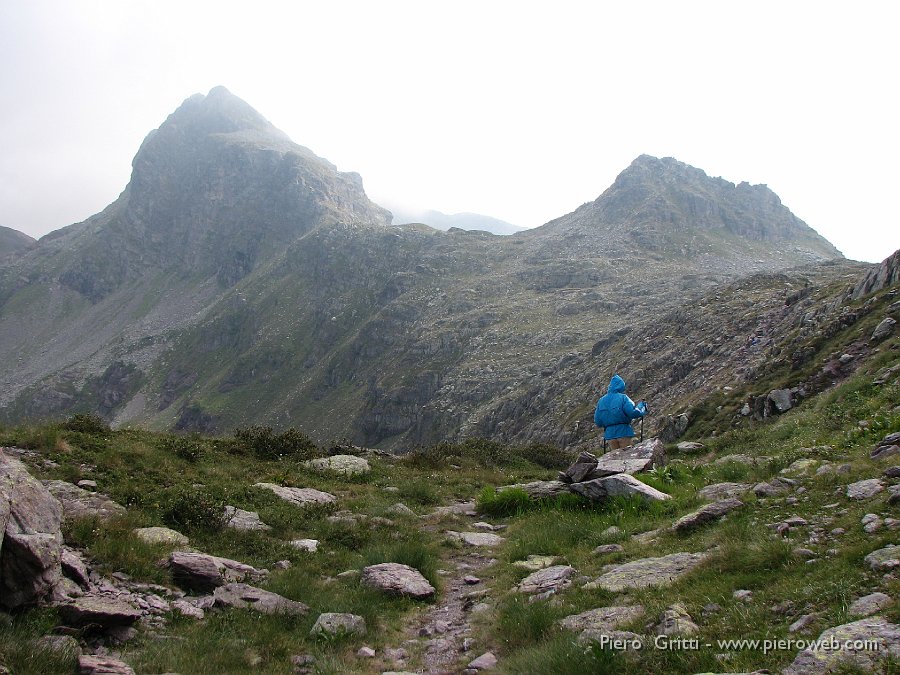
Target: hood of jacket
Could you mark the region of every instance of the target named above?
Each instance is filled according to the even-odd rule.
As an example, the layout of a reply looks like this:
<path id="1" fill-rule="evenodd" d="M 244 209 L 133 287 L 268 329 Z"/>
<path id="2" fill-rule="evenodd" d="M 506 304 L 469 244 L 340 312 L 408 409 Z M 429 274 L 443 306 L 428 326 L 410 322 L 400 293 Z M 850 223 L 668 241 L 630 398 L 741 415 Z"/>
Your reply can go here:
<path id="1" fill-rule="evenodd" d="M 608 390 L 609 393 L 624 393 L 626 388 L 626 384 L 624 380 L 616 373 L 611 379 L 610 384 Z"/>

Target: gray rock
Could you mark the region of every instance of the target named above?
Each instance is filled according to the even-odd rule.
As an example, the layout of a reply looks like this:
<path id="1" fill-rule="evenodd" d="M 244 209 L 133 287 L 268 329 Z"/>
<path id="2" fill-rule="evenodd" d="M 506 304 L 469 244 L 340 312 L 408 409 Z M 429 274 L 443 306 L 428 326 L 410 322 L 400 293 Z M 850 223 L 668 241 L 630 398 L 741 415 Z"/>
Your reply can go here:
<path id="1" fill-rule="evenodd" d="M 151 544 L 178 546 L 186 546 L 189 542 L 189 538 L 182 534 L 172 529 L 165 527 L 147 527 L 145 528 L 138 528 L 132 531 L 137 538 L 146 543 Z"/>
<path id="2" fill-rule="evenodd" d="M 803 631 L 813 624 L 816 620 L 818 618 L 816 614 L 807 614 L 802 616 L 791 624 L 788 629 L 788 633 L 793 633 Z"/>
<path id="3" fill-rule="evenodd" d="M 246 580 L 259 580 L 265 578 L 266 572 L 240 562 L 228 559 L 195 552 L 176 551 L 171 554 L 168 561 L 168 565 L 175 583 L 186 590 L 205 592 L 211 592 L 216 588 L 232 582 L 242 582 Z"/>
<path id="4" fill-rule="evenodd" d="M 481 532 L 463 532 L 449 531 L 445 534 L 450 538 L 464 543 L 470 546 L 477 547 L 492 547 L 502 544 L 506 539 L 493 533 Z"/>
<path id="5" fill-rule="evenodd" d="M 597 466 L 597 457 L 593 454 L 589 452 L 581 452 L 575 463 L 570 466 L 564 472 L 560 472 L 559 479 L 565 483 L 579 482 L 583 481 Z"/>
<path id="6" fill-rule="evenodd" d="M 197 606 L 185 600 L 179 599 L 172 602 L 171 605 L 172 609 L 176 611 L 183 616 L 197 620 L 202 620 L 205 616 L 204 610 Z"/>
<path id="7" fill-rule="evenodd" d="M 586 476 L 586 481 L 618 474 L 632 474 L 652 469 L 665 463 L 665 445 L 657 438 L 653 438 L 623 449 L 611 451 L 599 457 L 596 468 Z"/>
<path id="8" fill-rule="evenodd" d="M 90 480 L 79 480 L 76 485 L 80 488 L 92 491 L 96 491 L 97 487 L 98 487 L 96 481 Z"/>
<path id="9" fill-rule="evenodd" d="M 888 504 L 895 505 L 900 503 L 900 485 L 892 485 L 888 487 L 889 497 Z"/>
<path id="10" fill-rule="evenodd" d="M 682 517 L 674 523 L 671 529 L 676 532 L 685 532 L 720 519 L 732 511 L 743 506 L 743 502 L 735 498 L 728 498 L 706 505 L 696 511 Z"/>
<path id="11" fill-rule="evenodd" d="M 660 617 L 660 621 L 655 628 L 656 635 L 663 635 L 672 637 L 679 636 L 687 637 L 695 634 L 699 632 L 699 628 L 693 620 L 684 605 L 676 603 L 667 608 Z"/>
<path id="12" fill-rule="evenodd" d="M 435 592 L 434 588 L 419 571 L 409 566 L 397 563 L 384 563 L 365 567 L 362 572 L 361 583 L 392 595 L 398 595 L 410 597 L 416 599 L 425 599 L 433 596 Z"/>
<path id="13" fill-rule="evenodd" d="M 759 497 L 769 497 L 781 495 L 790 490 L 794 485 L 786 479 L 782 478 L 775 478 L 768 482 L 763 482 L 759 483 L 753 487 L 754 493 Z"/>
<path id="14" fill-rule="evenodd" d="M 372 648 L 367 646 L 363 646 L 356 653 L 358 657 L 363 658 L 374 658 L 376 655 L 376 651 Z"/>
<path id="15" fill-rule="evenodd" d="M 40 649 L 76 659 L 82 655 L 82 648 L 76 639 L 70 636 L 64 635 L 48 635 L 37 640 L 35 644 Z"/>
<path id="16" fill-rule="evenodd" d="M 779 413 L 783 413 L 789 411 L 793 406 L 791 390 L 787 389 L 771 390 L 767 397 L 767 403 L 771 403 L 775 410 Z"/>
<path id="17" fill-rule="evenodd" d="M 880 479 L 874 478 L 856 482 L 848 485 L 846 492 L 848 498 L 856 500 L 862 500 L 870 498 L 884 490 L 884 485 Z"/>
<path id="18" fill-rule="evenodd" d="M 886 317 L 881 321 L 873 332 L 871 339 L 872 342 L 879 342 L 890 336 L 893 332 L 896 325 L 896 320 L 890 317 Z"/>
<path id="19" fill-rule="evenodd" d="M 95 625 L 104 628 L 108 628 L 116 626 L 129 626 L 135 623 L 142 615 L 141 611 L 133 606 L 121 600 L 100 596 L 85 596 L 75 600 L 73 603 L 59 606 L 58 611 L 64 625 L 79 628 Z"/>
<path id="20" fill-rule="evenodd" d="M 363 475 L 371 472 L 371 467 L 366 459 L 352 455 L 335 455 L 327 457 L 314 459 L 304 463 L 305 466 L 315 471 L 338 474 L 348 476 Z"/>
<path id="21" fill-rule="evenodd" d="M 874 572 L 888 572 L 900 566 L 900 546 L 896 545 L 890 545 L 884 548 L 876 550 L 867 555 L 864 560 Z"/>
<path id="22" fill-rule="evenodd" d="M 679 452 L 686 453 L 693 453 L 703 449 L 705 447 L 702 443 L 696 442 L 685 441 L 677 444 L 677 448 Z"/>
<path id="23" fill-rule="evenodd" d="M 698 491 L 698 496 L 704 500 L 713 501 L 722 499 L 735 497 L 751 489 L 751 485 L 746 483 L 723 482 L 706 486 Z"/>
<path id="24" fill-rule="evenodd" d="M 404 516 L 414 518 L 418 518 L 418 515 L 411 509 L 403 503 L 396 503 L 388 508 L 388 511 L 396 515 Z"/>
<path id="25" fill-rule="evenodd" d="M 294 601 L 272 592 L 267 591 L 242 583 L 229 583 L 215 589 L 213 595 L 216 606 L 231 607 L 251 609 L 262 614 L 275 614 L 304 615 L 309 612 L 309 607 L 300 602 Z"/>
<path id="26" fill-rule="evenodd" d="M 733 592 L 732 597 L 736 600 L 742 602 L 748 603 L 752 601 L 752 591 L 744 589 L 740 589 Z"/>
<path id="27" fill-rule="evenodd" d="M 497 488 L 498 492 L 514 488 L 524 490 L 532 500 L 536 500 L 552 498 L 569 492 L 569 486 L 566 482 L 558 481 L 538 481 L 522 484 L 516 484 Z"/>
<path id="28" fill-rule="evenodd" d="M 848 610 L 849 615 L 855 617 L 867 617 L 877 613 L 891 604 L 892 600 L 888 595 L 879 592 L 875 592 L 857 599 L 850 606 Z"/>
<path id="29" fill-rule="evenodd" d="M 70 579 L 76 582 L 83 587 L 87 587 L 90 582 L 89 575 L 86 564 L 79 553 L 67 547 L 62 547 L 61 552 L 60 561 L 63 573 Z"/>
<path id="30" fill-rule="evenodd" d="M 263 522 L 262 522 L 257 512 L 243 510 L 233 506 L 225 506 L 226 527 L 239 530 L 254 531 L 266 531 L 272 528 Z"/>
<path id="31" fill-rule="evenodd" d="M 623 552 L 624 548 L 618 544 L 607 544 L 598 546 L 592 551 L 596 555 L 604 555 Z"/>
<path id="32" fill-rule="evenodd" d="M 310 631 L 310 635 L 315 636 L 362 636 L 366 634 L 366 624 L 364 618 L 358 615 L 347 613 L 321 613 Z"/>
<path id="33" fill-rule="evenodd" d="M 518 584 L 515 589 L 518 592 L 529 594 L 537 594 L 549 592 L 555 593 L 571 585 L 571 579 L 577 573 L 574 568 L 564 565 L 555 565 L 533 572 Z"/>
<path id="34" fill-rule="evenodd" d="M 83 518 L 95 517 L 102 521 L 123 517 L 126 513 L 126 509 L 105 495 L 85 490 L 65 481 L 55 480 L 48 480 L 43 482 L 51 494 L 58 499 L 62 506 L 63 519 L 67 521 Z"/>
<path id="35" fill-rule="evenodd" d="M 475 501 L 469 501 L 438 507 L 428 515 L 431 518 L 439 518 L 447 516 L 477 516 Z M 509 488 L 516 487 L 524 487 L 519 484 L 496 489 L 499 491 Z M 562 490 L 565 491 L 565 485 Z"/>
<path id="36" fill-rule="evenodd" d="M 514 561 L 511 565 L 522 568 L 532 572 L 547 568 L 555 564 L 558 560 L 557 556 L 549 556 L 533 554 L 522 560 Z"/>
<path id="37" fill-rule="evenodd" d="M 270 483 L 257 483 L 252 486 L 268 490 L 274 493 L 280 498 L 294 505 L 302 508 L 310 506 L 331 504 L 336 502 L 336 497 L 329 493 L 310 488 L 306 488 L 286 487 Z"/>
<path id="38" fill-rule="evenodd" d="M 61 557 L 62 553 L 61 514 L 60 504 L 42 484 L 31 476 L 23 463 L 0 452 L 0 606 L 8 610 L 40 601 L 47 596 L 62 578 Z"/>
<path id="39" fill-rule="evenodd" d="M 833 649 L 817 649 L 809 648 L 799 653 L 791 665 L 781 672 L 785 675 L 810 675 L 834 672 L 841 665 L 853 667 L 868 672 L 880 672 L 879 666 L 890 659 L 900 659 L 900 626 L 889 623 L 883 618 L 875 616 L 828 629 L 819 636 L 817 644 L 835 645 Z M 878 649 L 862 649 L 866 641 L 877 641 Z"/>
<path id="40" fill-rule="evenodd" d="M 575 632 L 580 632 L 585 630 L 612 631 L 623 625 L 640 618 L 645 612 L 643 605 L 630 605 L 628 606 L 613 606 L 594 609 L 577 614 L 568 616 L 559 621 L 562 628 Z"/>
<path id="41" fill-rule="evenodd" d="M 893 466 L 884 470 L 883 475 L 889 478 L 900 478 L 900 466 Z"/>
<path id="42" fill-rule="evenodd" d="M 492 670 L 496 668 L 498 661 L 494 654 L 490 652 L 486 652 L 468 664 L 468 668 L 475 670 Z"/>
<path id="43" fill-rule="evenodd" d="M 600 588 L 613 592 L 620 592 L 633 588 L 642 588 L 667 585 L 691 571 L 706 559 L 708 554 L 704 553 L 674 553 L 662 557 L 642 559 L 619 565 L 600 576 L 594 583 Z"/>
<path id="44" fill-rule="evenodd" d="M 745 454 L 730 454 L 717 458 L 714 462 L 715 465 L 722 465 L 730 463 L 735 463 L 753 466 L 758 463 L 758 459 Z"/>
<path id="45" fill-rule="evenodd" d="M 78 671 L 79 675 L 135 675 L 134 670 L 123 661 L 108 656 L 92 655 L 83 655 L 78 658 Z"/>
<path id="46" fill-rule="evenodd" d="M 288 542 L 292 547 L 310 553 L 314 553 L 318 550 L 319 541 L 314 539 L 299 539 Z"/>
<path id="47" fill-rule="evenodd" d="M 649 501 L 664 501 L 669 500 L 670 496 L 645 484 L 628 474 L 618 474 L 571 485 L 572 491 L 594 501 L 602 501 L 612 497 L 637 495 Z"/>
<path id="48" fill-rule="evenodd" d="M 878 445 L 871 453 L 871 458 L 878 461 L 899 455 L 900 455 L 900 445 L 896 444 L 891 444 L 889 445 Z"/>

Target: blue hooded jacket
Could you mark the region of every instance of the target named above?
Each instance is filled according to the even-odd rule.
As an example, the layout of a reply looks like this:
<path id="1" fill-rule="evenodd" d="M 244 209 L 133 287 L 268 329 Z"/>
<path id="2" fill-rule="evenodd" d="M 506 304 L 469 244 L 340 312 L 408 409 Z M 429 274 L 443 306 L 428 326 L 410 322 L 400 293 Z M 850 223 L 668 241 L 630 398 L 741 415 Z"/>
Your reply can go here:
<path id="1" fill-rule="evenodd" d="M 608 440 L 634 436 L 634 432 L 630 424 L 631 420 L 643 417 L 646 413 L 646 408 L 641 404 L 635 405 L 631 399 L 625 394 L 626 384 L 620 376 L 617 374 L 612 377 L 607 393 L 599 399 L 594 416 L 594 421 L 597 426 L 605 428 L 604 437 Z"/>

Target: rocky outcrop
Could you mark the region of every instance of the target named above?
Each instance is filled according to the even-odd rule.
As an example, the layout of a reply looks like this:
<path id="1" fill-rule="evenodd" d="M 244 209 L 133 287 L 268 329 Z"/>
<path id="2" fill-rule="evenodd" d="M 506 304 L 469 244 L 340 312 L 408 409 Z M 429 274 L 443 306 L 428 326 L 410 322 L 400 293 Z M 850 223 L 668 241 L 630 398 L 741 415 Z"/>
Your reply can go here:
<path id="1" fill-rule="evenodd" d="M 259 514 L 255 512 L 243 510 L 233 506 L 225 506 L 226 527 L 239 530 L 260 531 L 266 531 L 271 529 L 270 526 L 261 521 Z"/>
<path id="2" fill-rule="evenodd" d="M 414 599 L 424 599 L 432 597 L 436 590 L 419 571 L 409 566 L 397 563 L 382 563 L 366 567 L 362 570 L 361 581 L 364 585 L 371 587 L 389 594 L 410 597 Z"/>
<path id="3" fill-rule="evenodd" d="M 529 483 L 519 484 L 515 484 L 498 488 L 498 492 L 509 489 L 520 489 L 526 492 L 531 499 L 536 500 L 552 498 L 560 495 L 569 493 L 570 489 L 569 485 L 561 481 L 534 481 Z"/>
<path id="4" fill-rule="evenodd" d="M 881 672 L 881 665 L 900 658 L 900 626 L 890 623 L 882 617 L 876 616 L 828 629 L 819 636 L 816 645 L 829 645 L 829 648 L 809 648 L 801 652 L 787 669 L 783 670 L 784 675 L 816 675 L 834 672 L 843 666 L 866 672 Z"/>
<path id="5" fill-rule="evenodd" d="M 276 494 L 280 498 L 294 505 L 302 508 L 319 505 L 329 505 L 336 502 L 336 497 L 329 493 L 310 488 L 285 487 L 280 485 L 261 482 L 253 485 L 253 487 L 268 490 Z"/>
<path id="6" fill-rule="evenodd" d="M 60 617 L 64 625 L 77 628 L 95 627 L 106 629 L 121 626 L 130 626 L 142 617 L 142 612 L 126 602 L 112 598 L 100 596 L 86 596 L 75 599 L 71 604 L 60 605 L 58 609 Z"/>
<path id="7" fill-rule="evenodd" d="M 530 594 L 556 593 L 570 586 L 576 571 L 573 567 L 565 565 L 554 565 L 531 573 L 516 586 L 516 591 L 521 593 Z"/>
<path id="8" fill-rule="evenodd" d="M 41 483 L 32 477 L 23 463 L 0 452 L 0 559 L 0 606 L 8 610 L 37 602 L 49 594 L 62 577 L 62 537 L 61 530 L 62 514 L 60 504 Z"/>
<path id="9" fill-rule="evenodd" d="M 43 481 L 51 494 L 58 499 L 62 506 L 63 520 L 73 520 L 92 517 L 104 521 L 124 516 L 126 512 L 125 508 L 105 495 L 80 488 L 68 482 L 56 480 Z"/>
<path id="10" fill-rule="evenodd" d="M 264 614 L 306 615 L 310 608 L 303 603 L 291 600 L 275 593 L 267 591 L 242 583 L 230 583 L 215 588 L 213 595 L 216 605 L 224 607 L 234 607 L 251 610 Z"/>
<path id="11" fill-rule="evenodd" d="M 900 250 L 898 250 L 873 269 L 864 275 L 857 283 L 852 292 L 851 296 L 854 300 L 887 287 L 896 283 L 900 282 Z"/>
<path id="12" fill-rule="evenodd" d="M 612 592 L 621 592 L 628 589 L 649 587 L 669 584 L 695 568 L 707 558 L 707 553 L 674 553 L 657 558 L 648 558 L 634 561 L 617 566 L 602 575 L 593 583 L 599 588 Z"/>
<path id="13" fill-rule="evenodd" d="M 650 501 L 669 501 L 670 496 L 650 486 L 645 484 L 628 474 L 617 474 L 580 483 L 570 485 L 572 491 L 594 501 L 603 501 L 610 498 L 620 496 L 628 497 L 637 496 Z"/>
<path id="14" fill-rule="evenodd" d="M 173 580 L 177 585 L 187 590 L 202 592 L 212 592 L 216 588 L 231 582 L 241 582 L 247 580 L 259 580 L 267 577 L 267 571 L 258 569 L 240 562 L 225 558 L 200 553 L 181 551 L 176 551 L 171 554 L 168 560 L 168 566 L 171 572 Z"/>
<path id="15" fill-rule="evenodd" d="M 665 446 L 659 438 L 652 438 L 629 447 L 608 452 L 598 458 L 596 468 L 586 476 L 584 480 L 589 480 L 617 474 L 632 474 L 650 470 L 665 463 Z"/>
<path id="16" fill-rule="evenodd" d="M 181 546 L 186 546 L 189 542 L 189 538 L 177 531 L 166 527 L 148 527 L 144 528 L 138 528 L 133 531 L 136 537 L 147 544 L 156 545 Z"/>

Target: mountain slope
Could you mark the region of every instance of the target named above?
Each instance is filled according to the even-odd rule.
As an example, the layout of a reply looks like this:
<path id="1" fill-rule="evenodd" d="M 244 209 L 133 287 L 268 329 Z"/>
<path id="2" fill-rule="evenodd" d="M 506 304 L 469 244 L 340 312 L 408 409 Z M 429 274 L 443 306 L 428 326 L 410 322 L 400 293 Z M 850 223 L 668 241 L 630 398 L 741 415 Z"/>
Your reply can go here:
<path id="1" fill-rule="evenodd" d="M 0 226 L 0 259 L 13 254 L 18 254 L 29 249 L 35 244 L 35 240 L 28 235 L 11 228 Z"/>
<path id="2" fill-rule="evenodd" d="M 415 223 L 422 223 L 439 230 L 445 231 L 454 228 L 483 231 L 498 235 L 508 235 L 523 231 L 527 229 L 487 215 L 466 212 L 462 213 L 448 214 L 433 210 L 420 211 L 410 211 L 390 206 L 390 210 L 394 215 L 392 223 L 397 225 Z"/>

